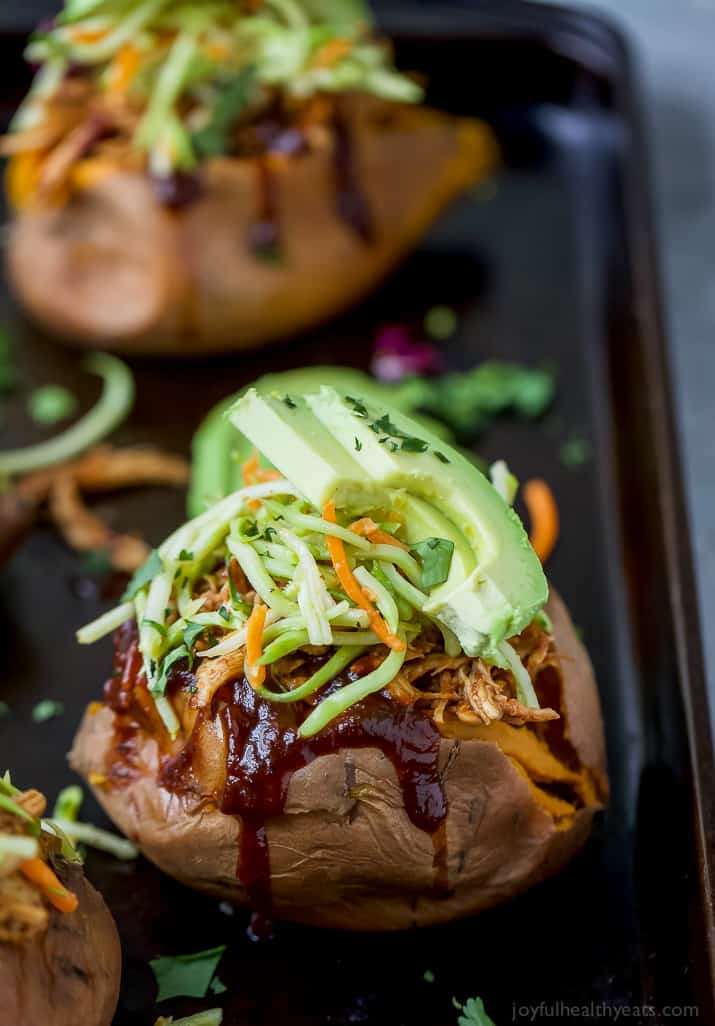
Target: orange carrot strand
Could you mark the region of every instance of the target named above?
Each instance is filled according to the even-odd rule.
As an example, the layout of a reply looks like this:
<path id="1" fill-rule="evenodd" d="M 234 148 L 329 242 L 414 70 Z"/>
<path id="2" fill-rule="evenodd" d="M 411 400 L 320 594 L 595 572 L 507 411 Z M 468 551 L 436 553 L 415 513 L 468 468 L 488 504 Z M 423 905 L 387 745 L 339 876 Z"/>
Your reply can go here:
<path id="1" fill-rule="evenodd" d="M 391 649 L 401 651 L 405 649 L 405 642 L 400 638 L 391 632 L 385 621 L 369 599 L 353 574 L 348 562 L 343 543 L 341 539 L 331 535 L 326 536 L 328 549 L 333 566 L 345 593 L 356 605 L 367 613 L 370 624 L 375 634 Z M 331 500 L 323 509 L 323 518 L 330 523 L 337 524 L 335 502 Z"/>
<path id="2" fill-rule="evenodd" d="M 349 530 L 368 539 L 374 544 L 387 544 L 399 547 L 405 551 L 409 551 L 409 547 L 392 535 L 380 529 L 374 521 L 368 517 L 364 517 L 349 525 Z"/>
<path id="3" fill-rule="evenodd" d="M 546 482 L 540 479 L 532 479 L 525 483 L 522 494 L 529 514 L 531 525 L 530 542 L 542 564 L 546 562 L 551 554 L 557 542 L 559 535 L 559 512 L 553 493 Z"/>
<path id="4" fill-rule="evenodd" d="M 78 900 L 76 895 L 64 887 L 52 869 L 39 856 L 25 861 L 20 865 L 20 869 L 24 876 L 39 888 L 50 903 L 61 912 L 68 913 L 74 912 L 78 906 Z"/>
<path id="5" fill-rule="evenodd" d="M 265 666 L 258 664 L 262 654 L 262 637 L 268 607 L 262 604 L 256 604 L 249 617 L 246 627 L 246 675 L 249 682 L 254 689 L 259 687 L 264 683 L 266 674 Z"/>

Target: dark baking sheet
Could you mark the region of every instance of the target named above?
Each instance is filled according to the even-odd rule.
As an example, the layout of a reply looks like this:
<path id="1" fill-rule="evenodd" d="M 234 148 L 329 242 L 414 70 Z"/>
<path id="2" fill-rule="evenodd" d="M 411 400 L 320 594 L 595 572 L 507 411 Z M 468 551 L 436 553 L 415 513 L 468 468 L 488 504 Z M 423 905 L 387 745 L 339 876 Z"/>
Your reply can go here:
<path id="1" fill-rule="evenodd" d="M 401 64 L 428 73 L 431 101 L 448 109 L 487 117 L 500 136 L 507 162 L 494 180 L 455 207 L 392 280 L 358 310 L 312 336 L 255 354 L 185 365 L 137 361 L 138 403 L 118 442 L 150 441 L 184 453 L 199 419 L 219 397 L 265 371 L 318 362 L 350 362 L 384 321 L 418 321 L 431 304 L 446 303 L 460 311 L 460 333 L 444 348 L 450 367 L 464 367 L 490 356 L 557 364 L 560 384 L 554 412 L 539 427 L 504 422 L 478 445 L 485 456 L 505 455 L 521 480 L 537 472 L 553 484 L 563 516 L 563 536 L 548 570 L 583 631 L 600 681 L 608 738 L 613 799 L 587 847 L 561 876 L 508 905 L 451 927 L 400 935 L 352 936 L 278 925 L 274 941 L 255 944 L 245 936 L 246 913 L 224 914 L 215 903 L 177 885 L 143 861 L 127 866 L 91 852 L 86 867 L 116 916 L 124 943 L 124 980 L 115 1026 L 146 1026 L 156 1017 L 148 958 L 229 943 L 220 974 L 229 989 L 220 999 L 227 1026 L 349 1024 L 444 1026 L 457 1022 L 452 1000 L 480 994 L 497 1024 L 534 1017 L 600 1023 L 625 1005 L 629 1022 L 659 1023 L 685 1016 L 715 1022 L 712 1004 L 712 910 L 709 882 L 712 854 L 712 757 L 689 548 L 661 333 L 644 150 L 627 51 L 617 34 L 594 18 L 543 6 L 495 1 L 474 8 L 446 6 L 391 12 L 385 22 L 396 34 Z M 0 615 L 4 623 L 2 697 L 12 705 L 13 718 L 0 724 L 0 764 L 11 766 L 18 781 L 55 793 L 72 779 L 64 758 L 85 702 L 97 697 L 109 666 L 109 643 L 80 650 L 72 632 L 107 606 L 82 579 L 79 560 L 42 528 L 0 573 Z M 78 357 L 37 335 L 3 296 L 2 315 L 15 334 L 24 385 L 68 381 L 89 405 L 97 387 L 78 370 Z M 160 490 L 104 500 L 99 508 L 124 528 L 138 528 L 156 542 L 183 518 L 183 497 Z M 26 84 L 17 37 L 0 39 L 4 75 L 0 103 L 8 112 Z M 589 439 L 594 456 L 586 466 L 567 471 L 558 460 L 559 444 L 574 434 Z M 2 429 L 4 447 L 41 436 L 15 402 Z M 48 696 L 65 701 L 65 716 L 39 727 L 29 720 L 34 703 Z M 186 1014 L 207 1002 L 172 1001 L 161 1013 Z M 89 799 L 85 813 L 98 823 L 104 817 Z"/>

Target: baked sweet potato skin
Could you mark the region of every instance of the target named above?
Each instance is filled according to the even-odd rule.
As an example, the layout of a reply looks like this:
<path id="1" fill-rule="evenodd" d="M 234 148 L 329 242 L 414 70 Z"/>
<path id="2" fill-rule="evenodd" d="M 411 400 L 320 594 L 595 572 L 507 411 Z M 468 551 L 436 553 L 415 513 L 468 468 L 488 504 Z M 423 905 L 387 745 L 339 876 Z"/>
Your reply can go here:
<path id="1" fill-rule="evenodd" d="M 47 329 L 76 345 L 106 348 L 129 353 L 169 353 L 186 356 L 253 347 L 300 332 L 332 316 L 364 296 L 411 250 L 448 203 L 492 168 L 497 152 L 488 129 L 477 122 L 361 96 L 346 100 L 346 119 L 353 139 L 354 175 L 371 215 L 375 237 L 368 243 L 338 214 L 335 162 L 330 144 L 299 157 L 271 163 L 271 192 L 280 234 L 280 260 L 258 258 L 249 241 L 251 228 L 261 217 L 261 171 L 257 160 L 220 158 L 205 163 L 201 196 L 185 208 L 173 211 L 161 206 L 147 175 L 119 170 L 78 191 L 60 209 L 26 209 L 17 215 L 10 232 L 7 266 L 16 294 L 31 315 Z"/>
<path id="2" fill-rule="evenodd" d="M 75 913 L 65 914 L 51 909 L 47 932 L 23 944 L 0 943 L 0 1026 L 110 1026 L 118 998 L 121 968 L 121 951 L 116 926 L 102 898 L 85 877 L 81 866 L 59 860 L 54 863 L 55 871 L 65 885 L 77 895 L 80 905 Z"/>
<path id="3" fill-rule="evenodd" d="M 350 749 L 318 758 L 292 777 L 283 814 L 267 822 L 273 906 L 276 916 L 326 927 L 360 930 L 386 930 L 434 924 L 481 911 L 518 893 L 557 871 L 587 839 L 593 816 L 606 800 L 607 786 L 602 724 L 593 672 L 562 602 L 554 595 L 549 604 L 557 646 L 568 658 L 561 691 L 568 718 L 561 742 L 573 765 L 554 769 L 548 749 L 531 735 L 533 751 L 521 762 L 507 753 L 525 742 L 516 728 L 497 723 L 480 729 L 454 721 L 441 741 L 440 768 L 449 806 L 446 824 L 446 873 L 434 870 L 439 857 L 434 839 L 410 822 L 392 763 L 376 749 Z M 194 887 L 245 905 L 249 899 L 235 873 L 241 820 L 221 814 L 207 791 L 190 796 L 173 794 L 157 786 L 158 752 L 155 740 L 146 739 L 141 752 L 143 772 L 122 790 L 97 789 L 97 797 L 114 820 L 162 870 Z M 107 708 L 85 717 L 71 754 L 72 765 L 83 775 L 104 772 L 113 740 L 113 713 Z M 578 789 L 581 796 L 574 809 L 540 789 L 525 771 L 527 763 L 537 780 L 557 772 L 562 787 Z M 208 752 L 199 777 L 207 784 L 216 771 Z"/>

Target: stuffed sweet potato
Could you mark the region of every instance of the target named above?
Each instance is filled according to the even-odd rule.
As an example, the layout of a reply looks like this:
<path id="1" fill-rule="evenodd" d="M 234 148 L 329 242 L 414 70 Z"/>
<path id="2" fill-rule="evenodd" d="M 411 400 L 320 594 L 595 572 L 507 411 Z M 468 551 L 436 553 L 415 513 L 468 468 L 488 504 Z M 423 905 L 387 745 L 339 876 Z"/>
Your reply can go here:
<path id="1" fill-rule="evenodd" d="M 30 46 L 30 58 L 43 62 L 43 71 L 3 147 L 11 157 L 6 184 L 15 212 L 8 248 L 9 273 L 19 299 L 39 322 L 72 342 L 138 352 L 171 352 L 184 355 L 254 346 L 300 331 L 336 313 L 365 294 L 413 247 L 446 204 L 491 168 L 496 151 L 488 130 L 477 122 L 449 117 L 419 105 L 420 87 L 392 70 L 387 50 L 370 36 L 366 10 L 336 2 L 315 13 L 311 3 L 212 4 L 204 16 L 192 4 L 160 5 L 133 40 L 126 28 L 149 5 L 101 0 L 86 19 L 74 15 L 71 2 L 55 28 Z"/>
<path id="2" fill-rule="evenodd" d="M 121 962 L 120 944 L 114 922 L 100 895 L 85 878 L 82 867 L 65 840 L 39 822 L 45 806 L 44 797 L 35 791 L 19 792 L 5 780 L 1 781 L 0 832 L 0 943 L 0 1026 L 110 1026 L 118 998 Z"/>
<path id="3" fill-rule="evenodd" d="M 543 573 L 514 512 L 466 458 L 396 410 L 375 409 L 365 400 L 324 389 L 316 395 L 260 396 L 252 390 L 235 404 L 234 421 L 278 469 L 267 472 L 253 459 L 244 468 L 249 484 L 170 536 L 129 590 L 126 604 L 82 632 L 79 640 L 91 641 L 117 624 L 114 671 L 105 688 L 105 704 L 88 710 L 71 753 L 72 765 L 90 781 L 106 811 L 159 867 L 193 886 L 286 919 L 349 929 L 391 929 L 438 922 L 480 911 L 557 871 L 586 840 L 593 815 L 606 801 L 607 785 L 600 706 L 590 663 L 560 599 L 548 595 Z"/>

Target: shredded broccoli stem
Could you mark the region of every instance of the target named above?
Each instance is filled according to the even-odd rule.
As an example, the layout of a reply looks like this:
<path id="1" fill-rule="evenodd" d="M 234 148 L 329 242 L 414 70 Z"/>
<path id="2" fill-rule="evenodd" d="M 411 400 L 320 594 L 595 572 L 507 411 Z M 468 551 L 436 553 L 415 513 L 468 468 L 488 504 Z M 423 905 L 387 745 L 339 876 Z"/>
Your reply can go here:
<path id="1" fill-rule="evenodd" d="M 365 646 L 347 646 L 337 649 L 326 663 L 300 686 L 287 692 L 274 692 L 263 686 L 257 690 L 261 697 L 280 703 L 290 703 L 303 700 L 311 695 L 321 687 L 334 679 L 345 667 L 349 665 L 366 650 Z"/>
<path id="2" fill-rule="evenodd" d="M 351 706 L 388 685 L 394 678 L 402 667 L 406 654 L 406 648 L 401 650 L 391 650 L 379 667 L 353 683 L 345 686 L 322 700 L 301 725 L 298 732 L 300 737 L 309 738 L 320 732 L 332 721 Z"/>
<path id="3" fill-rule="evenodd" d="M 83 362 L 84 369 L 103 378 L 103 389 L 99 400 L 91 410 L 64 432 L 45 442 L 20 449 L 0 452 L 0 477 L 29 472 L 69 460 L 100 441 L 115 429 L 127 416 L 134 400 L 134 381 L 129 369 L 119 358 L 103 353 L 92 353 Z"/>

